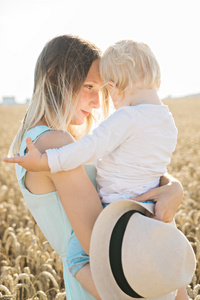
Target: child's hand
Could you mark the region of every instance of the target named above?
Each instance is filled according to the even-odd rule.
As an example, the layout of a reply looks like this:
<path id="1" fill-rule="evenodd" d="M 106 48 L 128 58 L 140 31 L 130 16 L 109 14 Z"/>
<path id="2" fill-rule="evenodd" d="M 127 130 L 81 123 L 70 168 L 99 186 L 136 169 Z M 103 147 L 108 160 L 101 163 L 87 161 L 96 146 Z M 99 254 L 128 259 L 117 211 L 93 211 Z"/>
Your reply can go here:
<path id="1" fill-rule="evenodd" d="M 42 154 L 35 146 L 32 141 L 30 137 L 29 136 L 26 140 L 27 147 L 29 151 L 25 156 L 20 156 L 18 153 L 15 157 L 9 158 L 4 158 L 3 161 L 6 162 L 12 163 L 16 163 L 23 167 L 24 168 L 29 171 L 35 172 L 40 171 L 45 171 L 50 170 L 48 164 L 47 154 L 46 153 Z"/>

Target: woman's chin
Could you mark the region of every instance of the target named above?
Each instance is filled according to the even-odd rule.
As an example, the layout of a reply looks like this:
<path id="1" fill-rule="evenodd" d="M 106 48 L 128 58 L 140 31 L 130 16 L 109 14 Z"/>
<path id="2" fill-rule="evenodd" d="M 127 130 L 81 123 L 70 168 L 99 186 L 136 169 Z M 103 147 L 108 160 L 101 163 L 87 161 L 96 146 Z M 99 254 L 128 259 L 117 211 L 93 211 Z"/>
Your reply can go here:
<path id="1" fill-rule="evenodd" d="M 70 122 L 70 125 L 75 125 L 79 126 L 84 124 L 85 122 L 85 120 L 79 120 L 81 119 L 77 120 L 74 120 Z"/>

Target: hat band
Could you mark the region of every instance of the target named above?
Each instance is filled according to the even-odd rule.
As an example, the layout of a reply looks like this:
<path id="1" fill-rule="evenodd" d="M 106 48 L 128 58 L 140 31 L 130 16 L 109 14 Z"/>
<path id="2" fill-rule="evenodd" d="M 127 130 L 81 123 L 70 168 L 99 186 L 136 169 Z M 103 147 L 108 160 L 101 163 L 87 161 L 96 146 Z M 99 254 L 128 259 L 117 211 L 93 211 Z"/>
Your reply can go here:
<path id="1" fill-rule="evenodd" d="M 142 214 L 141 212 L 134 210 L 130 210 L 121 216 L 115 225 L 114 229 L 113 229 L 110 241 L 109 256 L 111 269 L 114 277 L 118 285 L 123 292 L 129 296 L 136 298 L 143 298 L 143 297 L 135 292 L 131 287 L 127 281 L 124 274 L 122 266 L 121 254 L 122 250 L 122 242 L 124 234 L 125 231 L 129 220 L 132 215 L 137 212 Z"/>

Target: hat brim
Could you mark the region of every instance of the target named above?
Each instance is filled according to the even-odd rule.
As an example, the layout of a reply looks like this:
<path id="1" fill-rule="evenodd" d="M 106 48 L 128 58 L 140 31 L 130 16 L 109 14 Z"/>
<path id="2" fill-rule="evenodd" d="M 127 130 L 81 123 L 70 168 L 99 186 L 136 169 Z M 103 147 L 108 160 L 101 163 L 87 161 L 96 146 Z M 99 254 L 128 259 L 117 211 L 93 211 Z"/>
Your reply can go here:
<path id="1" fill-rule="evenodd" d="M 143 203 L 130 200 L 119 200 L 112 203 L 105 208 L 98 217 L 93 229 L 90 246 L 90 262 L 92 277 L 102 300 L 131 300 L 141 298 L 149 299 L 170 300 L 175 299 L 176 290 L 190 283 L 195 270 L 196 261 L 194 252 L 190 244 L 186 238 L 175 226 L 143 216 L 148 212 L 154 213 L 154 203 Z M 126 288 L 125 280 L 130 284 L 131 291 Z M 125 219 L 123 218 L 129 214 L 131 218 Z"/>
<path id="2" fill-rule="evenodd" d="M 125 299 L 129 300 L 138 299 L 129 296 L 122 291 L 117 285 L 112 273 L 110 266 L 109 257 L 108 252 L 109 254 L 110 239 L 113 229 L 117 220 L 125 213 L 131 210 L 135 210 L 145 215 L 147 211 L 154 215 L 154 203 L 144 203 L 138 202 L 131 200 L 119 200 L 112 203 L 103 209 L 94 226 L 91 239 L 90 250 L 90 263 L 92 275 L 97 289 L 100 293 L 101 299 L 110 300 L 114 300 Z"/>

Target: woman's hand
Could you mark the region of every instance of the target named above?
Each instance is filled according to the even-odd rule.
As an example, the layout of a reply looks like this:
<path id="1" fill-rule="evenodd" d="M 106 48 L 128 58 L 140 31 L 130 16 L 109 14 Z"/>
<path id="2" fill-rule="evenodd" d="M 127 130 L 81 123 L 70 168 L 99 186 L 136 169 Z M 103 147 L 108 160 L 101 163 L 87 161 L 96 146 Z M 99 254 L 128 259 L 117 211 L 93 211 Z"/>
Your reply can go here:
<path id="1" fill-rule="evenodd" d="M 42 154 L 35 146 L 30 137 L 29 136 L 26 140 L 27 147 L 29 152 L 24 156 L 20 156 L 18 153 L 15 157 L 8 158 L 4 158 L 3 161 L 6 162 L 12 163 L 16 163 L 18 164 L 24 168 L 29 171 L 35 172 L 40 171 L 49 171 L 49 169 L 47 155 L 46 153 Z"/>
<path id="2" fill-rule="evenodd" d="M 166 184 L 156 188 L 148 191 L 148 192 L 136 197 L 132 197 L 130 198 L 134 200 L 140 202 L 148 200 L 152 200 L 156 202 L 155 207 L 155 214 L 152 218 L 165 222 L 171 222 L 173 219 L 182 200 L 183 196 L 183 190 L 182 186 L 179 181 L 168 175 L 165 175 L 169 177 L 163 177 L 165 178 L 161 179 L 161 183 Z"/>

